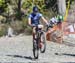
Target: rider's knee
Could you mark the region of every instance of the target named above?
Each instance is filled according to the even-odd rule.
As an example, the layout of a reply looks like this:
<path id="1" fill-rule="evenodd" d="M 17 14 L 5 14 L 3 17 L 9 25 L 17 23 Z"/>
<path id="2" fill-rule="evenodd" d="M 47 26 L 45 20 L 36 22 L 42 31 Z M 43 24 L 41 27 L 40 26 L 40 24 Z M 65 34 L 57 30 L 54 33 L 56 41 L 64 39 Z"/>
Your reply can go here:
<path id="1" fill-rule="evenodd" d="M 35 27 L 33 27 L 33 34 L 37 33 L 36 32 L 35 29 L 37 28 Z"/>

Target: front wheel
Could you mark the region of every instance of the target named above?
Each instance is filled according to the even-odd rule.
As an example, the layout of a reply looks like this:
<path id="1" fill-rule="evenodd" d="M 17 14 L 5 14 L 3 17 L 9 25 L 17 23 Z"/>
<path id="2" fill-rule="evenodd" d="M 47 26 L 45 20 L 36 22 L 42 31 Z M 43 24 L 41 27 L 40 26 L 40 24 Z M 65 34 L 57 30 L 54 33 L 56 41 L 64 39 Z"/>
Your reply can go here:
<path id="1" fill-rule="evenodd" d="M 38 49 L 38 45 L 37 40 L 33 40 L 33 54 L 35 59 L 38 59 L 38 54 L 39 56 Z"/>
<path id="2" fill-rule="evenodd" d="M 40 38 L 40 45 L 41 45 L 40 49 L 41 53 L 44 53 L 46 49 L 46 39 L 45 32 L 42 32 Z"/>

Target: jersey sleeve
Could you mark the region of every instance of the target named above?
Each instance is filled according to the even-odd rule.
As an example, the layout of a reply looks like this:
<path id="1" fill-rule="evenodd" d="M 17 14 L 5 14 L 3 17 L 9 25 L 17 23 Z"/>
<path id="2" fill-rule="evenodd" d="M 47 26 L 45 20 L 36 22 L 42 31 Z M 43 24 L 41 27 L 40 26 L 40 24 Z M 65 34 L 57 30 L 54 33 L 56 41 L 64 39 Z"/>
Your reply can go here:
<path id="1" fill-rule="evenodd" d="M 29 18 L 33 17 L 32 16 L 31 13 L 28 17 Z"/>
<path id="2" fill-rule="evenodd" d="M 39 13 L 39 16 L 42 17 L 42 15 L 43 14 Z"/>

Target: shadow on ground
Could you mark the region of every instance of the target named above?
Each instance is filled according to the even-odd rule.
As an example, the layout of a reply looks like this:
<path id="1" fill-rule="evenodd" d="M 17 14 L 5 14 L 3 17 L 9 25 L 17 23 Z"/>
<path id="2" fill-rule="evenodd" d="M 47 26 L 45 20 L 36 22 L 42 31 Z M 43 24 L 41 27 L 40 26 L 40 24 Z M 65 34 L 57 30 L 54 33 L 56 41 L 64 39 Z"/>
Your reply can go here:
<path id="1" fill-rule="evenodd" d="M 64 56 L 62 55 L 69 56 L 75 57 L 75 54 L 71 54 L 63 53 L 55 53 L 55 55 Z M 75 62 L 59 62 L 62 63 L 75 63 Z"/>
<path id="2" fill-rule="evenodd" d="M 63 55 L 67 56 L 71 56 L 75 57 L 75 54 L 71 54 L 63 53 L 55 53 L 55 55 L 61 55 L 61 56 Z"/>
<path id="3" fill-rule="evenodd" d="M 8 56 L 16 58 L 24 58 L 29 60 L 33 60 L 35 59 L 30 56 L 26 56 L 16 55 L 5 55 Z"/>
<path id="4" fill-rule="evenodd" d="M 63 44 L 68 46 L 75 47 L 75 43 L 67 42 L 63 41 Z"/>
<path id="5" fill-rule="evenodd" d="M 59 62 L 62 63 L 75 63 L 75 62 Z"/>

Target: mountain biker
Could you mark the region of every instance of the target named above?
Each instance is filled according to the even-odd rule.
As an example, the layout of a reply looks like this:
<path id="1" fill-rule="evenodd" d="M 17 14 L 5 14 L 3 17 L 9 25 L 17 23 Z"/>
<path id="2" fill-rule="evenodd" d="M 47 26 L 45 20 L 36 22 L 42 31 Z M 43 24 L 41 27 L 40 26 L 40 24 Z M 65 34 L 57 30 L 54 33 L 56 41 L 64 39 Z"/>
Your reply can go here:
<path id="1" fill-rule="evenodd" d="M 37 24 L 39 28 L 43 28 L 43 25 L 40 26 L 40 17 L 48 26 L 48 22 L 47 21 L 39 11 L 38 7 L 36 6 L 33 7 L 33 12 L 29 15 L 28 20 L 28 24 L 32 27 L 33 31 L 33 39 L 35 39 L 35 35 L 36 31 L 35 33 L 36 26 Z"/>
<path id="2" fill-rule="evenodd" d="M 62 23 L 64 19 L 62 15 L 57 15 L 57 25 L 61 31 L 62 28 Z"/>
<path id="3" fill-rule="evenodd" d="M 57 20 L 57 24 L 61 24 L 63 20 L 63 16 L 62 15 L 58 15 L 57 18 L 58 22 Z"/>
<path id="4" fill-rule="evenodd" d="M 50 25 L 53 29 L 53 26 L 57 24 L 57 20 L 56 17 L 52 17 L 49 22 Z"/>

